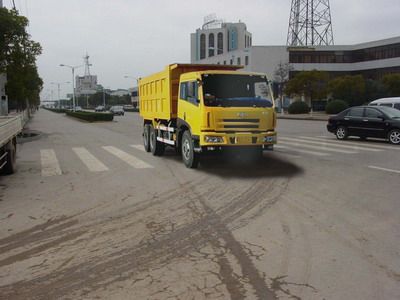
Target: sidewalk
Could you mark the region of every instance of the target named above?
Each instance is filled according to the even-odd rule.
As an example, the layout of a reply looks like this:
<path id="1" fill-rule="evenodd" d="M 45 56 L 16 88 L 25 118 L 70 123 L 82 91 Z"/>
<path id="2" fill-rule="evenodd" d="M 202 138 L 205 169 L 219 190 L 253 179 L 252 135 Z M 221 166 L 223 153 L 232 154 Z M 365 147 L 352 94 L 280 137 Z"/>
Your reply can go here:
<path id="1" fill-rule="evenodd" d="M 314 112 L 315 113 L 301 114 L 292 114 L 284 113 L 286 114 L 277 113 L 277 118 L 279 119 L 283 119 L 302 120 L 306 120 L 323 121 L 327 121 L 330 116 L 324 113 Z"/>

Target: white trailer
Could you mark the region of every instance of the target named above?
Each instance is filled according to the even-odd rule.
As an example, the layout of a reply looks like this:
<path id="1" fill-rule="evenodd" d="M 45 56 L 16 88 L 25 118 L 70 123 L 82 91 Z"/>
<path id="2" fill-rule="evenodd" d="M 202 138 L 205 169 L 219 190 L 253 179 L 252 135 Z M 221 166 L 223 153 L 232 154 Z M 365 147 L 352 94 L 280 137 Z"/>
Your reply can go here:
<path id="1" fill-rule="evenodd" d="M 16 166 L 16 150 L 17 144 L 16 139 L 17 135 L 21 132 L 23 127 L 22 122 L 21 116 L 12 116 L 14 117 L 6 116 L 0 116 L 0 174 L 11 174 L 15 172 Z"/>

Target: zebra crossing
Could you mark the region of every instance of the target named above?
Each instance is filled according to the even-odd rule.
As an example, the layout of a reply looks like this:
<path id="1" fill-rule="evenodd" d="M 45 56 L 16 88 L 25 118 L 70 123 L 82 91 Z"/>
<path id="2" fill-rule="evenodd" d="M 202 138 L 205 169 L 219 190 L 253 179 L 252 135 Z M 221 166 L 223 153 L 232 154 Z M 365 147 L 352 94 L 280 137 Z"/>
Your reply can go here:
<path id="1" fill-rule="evenodd" d="M 363 153 L 377 153 L 390 150 L 400 150 L 400 147 L 389 145 L 385 145 L 371 142 L 341 141 L 337 141 L 325 136 L 312 137 L 304 136 L 280 136 L 278 139 L 278 143 L 275 147 L 279 153 L 291 155 L 303 154 L 321 157 L 326 156 L 330 156 L 334 154 L 338 154 L 355 155 Z"/>
<path id="2" fill-rule="evenodd" d="M 377 153 L 390 150 L 400 150 L 400 147 L 390 145 L 378 144 L 367 142 L 345 141 L 337 141 L 324 137 L 292 136 L 279 136 L 278 143 L 275 147 L 275 153 L 285 155 L 291 157 L 300 158 L 305 156 L 326 157 L 336 154 L 341 155 L 356 155 L 362 153 Z M 127 150 L 125 151 L 114 146 L 101 146 L 95 149 L 87 149 L 84 147 L 72 147 L 71 151 L 78 162 L 81 162 L 85 169 L 90 172 L 99 173 L 110 171 L 111 167 L 106 165 L 105 161 L 111 159 L 104 156 L 108 155 L 121 161 L 134 169 L 152 169 L 155 167 L 137 156 L 144 155 L 145 151 L 143 145 L 132 144 L 134 145 L 126 145 Z M 40 149 L 41 175 L 44 177 L 58 176 L 63 174 L 63 169 L 60 165 L 59 158 L 63 159 L 63 153 L 58 153 L 59 159 L 57 156 L 57 151 L 53 149 Z M 152 156 L 148 155 L 147 158 L 152 161 Z M 64 168 L 71 167 L 67 163 Z M 98 152 L 103 150 L 103 154 Z M 70 151 L 68 149 L 63 151 Z"/>
<path id="3" fill-rule="evenodd" d="M 42 177 L 58 176 L 63 174 L 57 154 L 57 152 L 53 149 L 41 149 L 40 151 L 41 173 Z M 84 147 L 72 147 L 71 150 L 88 171 L 95 173 L 109 171 L 110 169 L 108 166 L 92 153 Z M 126 164 L 134 169 L 150 169 L 154 168 L 152 165 L 140 159 L 134 155 L 126 152 L 114 146 L 102 146 L 101 149 L 113 156 L 126 163 Z M 144 151 L 143 146 L 141 145 L 129 145 L 138 150 Z M 58 156 L 62 158 L 62 153 Z"/>

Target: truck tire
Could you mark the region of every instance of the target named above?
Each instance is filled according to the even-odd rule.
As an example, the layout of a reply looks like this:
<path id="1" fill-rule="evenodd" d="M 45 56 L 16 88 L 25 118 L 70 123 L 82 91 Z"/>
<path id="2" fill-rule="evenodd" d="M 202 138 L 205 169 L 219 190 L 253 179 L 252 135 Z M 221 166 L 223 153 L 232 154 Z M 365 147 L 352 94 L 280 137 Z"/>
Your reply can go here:
<path id="1" fill-rule="evenodd" d="M 146 152 L 150 152 L 150 126 L 149 124 L 145 124 L 143 128 L 143 140 L 144 148 Z"/>
<path id="2" fill-rule="evenodd" d="M 11 140 L 6 146 L 5 148 L 7 153 L 6 160 L 7 161 L 2 170 L 1 169 L 2 174 L 8 175 L 13 174 L 16 170 L 16 142 L 15 140 Z"/>
<path id="3" fill-rule="evenodd" d="M 150 143 L 150 150 L 154 156 L 161 156 L 164 154 L 165 148 L 165 144 L 161 142 L 157 141 L 157 136 L 156 131 L 152 125 L 150 125 L 150 139 L 149 137 Z"/>
<path id="4" fill-rule="evenodd" d="M 182 159 L 184 163 L 187 168 L 197 168 L 199 161 L 199 154 L 195 152 L 194 151 L 194 145 L 193 140 L 189 131 L 188 130 L 183 133 L 181 144 L 181 147 Z"/>

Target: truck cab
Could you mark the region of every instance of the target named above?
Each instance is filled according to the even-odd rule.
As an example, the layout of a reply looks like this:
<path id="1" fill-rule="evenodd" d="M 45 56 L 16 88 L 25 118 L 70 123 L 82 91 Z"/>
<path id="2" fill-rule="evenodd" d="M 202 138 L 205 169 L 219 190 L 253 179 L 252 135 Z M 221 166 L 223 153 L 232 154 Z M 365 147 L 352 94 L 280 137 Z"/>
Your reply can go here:
<path id="1" fill-rule="evenodd" d="M 265 74 L 246 73 L 230 71 L 204 71 L 181 74 L 179 83 L 178 114 L 177 127 L 185 126 L 190 129 L 193 138 L 198 141 L 196 147 L 218 146 L 261 145 L 265 143 L 274 143 L 276 139 L 275 125 L 276 121 L 273 98 Z"/>

